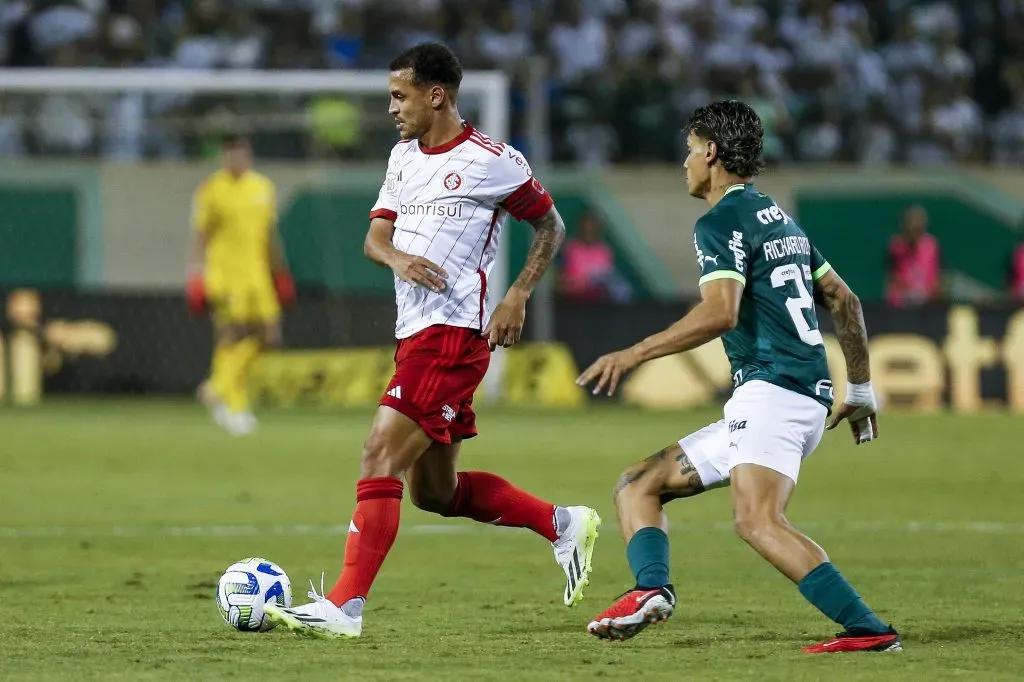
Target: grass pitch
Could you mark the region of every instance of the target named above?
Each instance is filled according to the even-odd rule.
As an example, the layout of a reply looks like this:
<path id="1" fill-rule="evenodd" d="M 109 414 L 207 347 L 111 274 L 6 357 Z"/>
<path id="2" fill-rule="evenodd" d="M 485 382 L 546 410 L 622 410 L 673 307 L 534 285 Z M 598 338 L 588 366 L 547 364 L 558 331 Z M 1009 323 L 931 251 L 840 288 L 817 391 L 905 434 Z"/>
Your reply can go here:
<path id="1" fill-rule="evenodd" d="M 482 436 L 464 446 L 464 467 L 489 469 L 556 503 L 593 505 L 605 519 L 591 586 L 582 605 L 570 610 L 561 605 L 563 577 L 546 542 L 525 531 L 499 529 L 426 515 L 405 502 L 402 531 L 374 589 L 359 641 L 304 640 L 280 628 L 267 634 L 239 634 L 222 623 L 213 603 L 215 583 L 224 567 L 245 556 L 263 555 L 287 569 L 297 602 L 305 601 L 306 581 L 325 571 L 328 589 L 340 566 L 358 460 L 371 413 L 273 412 L 262 415 L 262 431 L 248 439 L 232 439 L 216 429 L 198 407 L 185 403 L 96 401 L 0 412 L 0 679 L 120 679 L 487 680 L 663 679 L 858 680 L 1020 679 L 1024 674 L 1024 502 L 1024 421 L 1014 417 L 883 416 L 881 441 L 855 449 L 846 433 L 832 433 L 805 466 L 790 516 L 820 542 L 872 606 L 905 634 L 903 655 L 804 656 L 798 648 L 838 629 L 803 601 L 796 589 L 732 535 L 727 490 L 670 504 L 673 578 L 681 597 L 674 619 L 626 643 L 601 643 L 585 634 L 585 623 L 631 583 L 609 493 L 620 469 L 710 420 L 715 413 L 657 414 L 605 409 L 575 414 L 492 412 L 481 414 Z"/>

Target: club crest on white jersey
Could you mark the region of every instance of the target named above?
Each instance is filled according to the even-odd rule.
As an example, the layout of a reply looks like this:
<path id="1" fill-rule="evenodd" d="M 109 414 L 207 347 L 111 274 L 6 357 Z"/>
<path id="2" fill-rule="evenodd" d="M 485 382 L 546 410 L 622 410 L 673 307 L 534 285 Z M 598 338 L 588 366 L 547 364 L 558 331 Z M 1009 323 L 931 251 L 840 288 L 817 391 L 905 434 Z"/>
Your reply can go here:
<path id="1" fill-rule="evenodd" d="M 508 215 L 524 220 L 537 219 L 553 206 L 550 196 L 536 179 L 523 155 L 510 145 L 495 142 L 468 124 L 457 138 L 439 147 L 425 148 L 418 140 L 398 142 L 392 150 L 381 191 L 369 217 L 395 221 L 394 246 L 401 251 L 426 258 L 447 271 L 446 288 L 438 293 L 395 279 L 397 311 L 396 338 L 406 338 L 434 324 L 483 329 L 490 315 L 487 281 L 494 264 L 501 232 Z"/>

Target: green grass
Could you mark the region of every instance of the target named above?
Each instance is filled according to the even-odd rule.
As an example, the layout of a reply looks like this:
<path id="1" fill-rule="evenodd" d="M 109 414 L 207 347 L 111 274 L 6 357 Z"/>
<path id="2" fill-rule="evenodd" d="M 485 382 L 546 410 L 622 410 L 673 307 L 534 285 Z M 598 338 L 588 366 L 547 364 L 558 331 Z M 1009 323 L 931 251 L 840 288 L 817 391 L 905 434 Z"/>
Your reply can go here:
<path id="1" fill-rule="evenodd" d="M 602 678 L 815 680 L 1018 679 L 1024 676 L 1024 583 L 1023 422 L 1018 418 L 887 415 L 882 422 L 882 441 L 855 449 L 844 432 L 830 435 L 804 468 L 790 517 L 814 536 L 878 612 L 904 632 L 906 651 L 901 655 L 803 656 L 800 647 L 838 630 L 803 601 L 796 589 L 732 535 L 727 490 L 670 504 L 673 576 L 682 604 L 671 621 L 627 643 L 604 643 L 585 635 L 586 622 L 631 583 L 609 496 L 620 469 L 713 418 L 713 412 L 678 415 L 603 409 L 581 414 L 494 412 L 481 415 L 483 436 L 463 448 L 466 467 L 489 469 L 556 503 L 595 505 L 605 518 L 592 584 L 582 605 L 570 610 L 561 605 L 562 579 L 548 544 L 525 531 L 499 529 L 429 516 L 404 503 L 403 530 L 376 584 L 359 641 L 305 640 L 281 629 L 265 634 L 240 634 L 222 624 L 212 595 L 219 573 L 236 559 L 259 554 L 281 564 L 292 578 L 296 600 L 303 603 L 306 580 L 325 570 L 329 587 L 340 565 L 361 446 L 370 413 L 274 412 L 263 415 L 262 429 L 253 439 L 233 440 L 216 430 L 197 407 L 175 402 L 98 402 L 56 404 L 32 410 L 0 409 L 0 679 L 154 679 L 549 680 Z"/>

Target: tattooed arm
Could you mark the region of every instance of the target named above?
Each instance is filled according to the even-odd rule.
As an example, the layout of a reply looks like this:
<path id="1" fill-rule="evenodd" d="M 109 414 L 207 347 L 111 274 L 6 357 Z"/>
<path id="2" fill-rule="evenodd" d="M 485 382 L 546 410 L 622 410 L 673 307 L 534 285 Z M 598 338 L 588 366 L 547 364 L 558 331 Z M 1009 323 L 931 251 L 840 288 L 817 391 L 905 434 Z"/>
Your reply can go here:
<path id="1" fill-rule="evenodd" d="M 511 288 L 523 294 L 528 298 L 549 267 L 565 236 L 565 225 L 556 207 L 552 206 L 548 211 L 538 218 L 529 222 L 536 232 L 523 269 Z"/>
<path id="2" fill-rule="evenodd" d="M 488 337 L 492 350 L 498 346 L 510 346 L 519 341 L 525 319 L 526 303 L 534 289 L 549 267 L 565 237 L 565 225 L 556 208 L 552 205 L 543 215 L 529 221 L 535 231 L 534 239 L 522 270 L 502 301 L 496 308 L 484 333 Z"/>
<path id="3" fill-rule="evenodd" d="M 859 299 L 836 273 L 830 270 L 815 283 L 815 298 L 828 309 L 834 320 L 836 333 L 846 361 L 848 380 L 846 395 L 842 404 L 836 407 L 826 427 L 830 430 L 835 428 L 844 420 L 848 420 L 855 444 L 870 442 L 878 437 L 878 430 L 876 412 L 877 406 L 870 380 L 870 366 L 866 328 Z"/>
<path id="4" fill-rule="evenodd" d="M 836 335 L 844 355 L 847 367 L 848 381 L 853 384 L 864 384 L 870 381 L 870 368 L 866 327 L 859 299 L 835 271 L 831 270 L 816 282 L 816 295 L 819 301 L 830 313 L 835 323 Z"/>

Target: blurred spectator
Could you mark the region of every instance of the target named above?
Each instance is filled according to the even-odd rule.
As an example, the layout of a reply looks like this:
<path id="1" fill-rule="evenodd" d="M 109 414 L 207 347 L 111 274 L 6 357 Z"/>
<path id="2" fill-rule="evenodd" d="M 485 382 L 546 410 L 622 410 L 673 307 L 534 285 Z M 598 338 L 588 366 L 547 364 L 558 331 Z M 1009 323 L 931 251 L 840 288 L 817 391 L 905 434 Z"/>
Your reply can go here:
<path id="1" fill-rule="evenodd" d="M 326 43 L 326 63 L 333 68 L 357 68 L 363 53 L 366 28 L 362 13 L 351 9 L 342 9 L 338 15 L 336 21 L 328 33 Z"/>
<path id="2" fill-rule="evenodd" d="M 874 100 L 869 105 L 857 127 L 854 142 L 856 150 L 856 160 L 866 166 L 886 165 L 896 161 L 897 147 L 898 143 L 895 125 L 891 121 L 890 116 L 884 103 L 880 100 Z"/>
<path id="3" fill-rule="evenodd" d="M 1008 93 L 1009 106 L 996 118 L 991 132 L 992 138 L 993 161 L 1000 165 L 1013 165 L 1024 166 L 1024 65 L 1016 65 L 1005 69 L 1002 78 Z M 1024 15 L 1024 4 L 1021 11 Z"/>
<path id="4" fill-rule="evenodd" d="M 205 69 L 382 69 L 399 49 L 423 40 L 444 40 L 457 49 L 467 70 L 499 68 L 510 74 L 513 136 L 526 129 L 525 92 L 548 93 L 551 161 L 594 165 L 675 161 L 679 152 L 678 126 L 690 109 L 714 97 L 738 96 L 750 101 L 765 120 L 767 160 L 775 164 L 806 161 L 933 164 L 985 161 L 1024 166 L 1024 3 L 1013 0 L 553 0 L 0 0 L 0 67 L 87 66 Z M 299 155 L 317 147 L 303 121 L 309 98 L 216 98 L 171 94 L 141 98 L 107 94 L 108 102 L 59 92 L 20 102 L 0 102 L 0 153 L 102 154 L 122 158 L 186 155 L 203 146 L 188 138 L 215 110 L 225 120 L 240 116 L 273 136 L 290 135 L 297 141 L 280 147 Z M 379 128 L 366 130 L 357 145 L 374 146 L 393 133 L 382 116 Z M 525 64 L 546 61 L 547 82 L 531 85 Z M 364 96 L 358 114 L 369 123 L 375 102 Z M 475 103 L 468 97 L 463 106 L 471 117 Z"/>
<path id="5" fill-rule="evenodd" d="M 1024 305 L 1024 240 L 1021 240 L 1012 252 L 1009 273 L 1009 289 L 1008 293 L 1011 299 L 1020 305 Z M 1024 223 L 1020 226 L 1024 229 Z"/>
<path id="6" fill-rule="evenodd" d="M 550 30 L 549 42 L 557 68 L 555 72 L 560 80 L 568 83 L 577 82 L 588 76 L 599 77 L 607 65 L 609 42 L 609 27 L 602 17 L 592 15 L 588 16 L 584 14 L 582 0 L 555 0 L 555 12 L 554 23 Z"/>
<path id="7" fill-rule="evenodd" d="M 107 157 L 122 160 L 139 160 L 144 157 L 146 125 L 145 96 L 138 92 L 124 92 L 111 95 L 106 101 L 105 128 L 103 133 L 102 150 Z M 142 29 L 137 20 L 127 15 L 114 15 L 109 18 L 104 37 L 107 55 L 106 66 L 127 68 L 143 65 L 145 58 L 145 47 Z"/>
<path id="8" fill-rule="evenodd" d="M 806 161 L 824 163 L 838 161 L 842 146 L 842 139 L 840 125 L 840 112 L 834 104 L 828 103 L 823 103 L 816 108 L 815 113 L 807 118 L 807 124 L 801 131 L 797 138 L 797 149 L 799 158 Z"/>
<path id="9" fill-rule="evenodd" d="M 941 295 L 941 265 L 939 244 L 935 237 L 927 232 L 928 215 L 922 207 L 915 206 L 905 210 L 902 231 L 891 239 L 889 247 L 889 277 L 887 289 L 887 300 L 893 307 L 910 307 L 937 301 Z"/>
<path id="10" fill-rule="evenodd" d="M 577 235 L 567 240 L 562 249 L 562 267 L 559 278 L 558 291 L 564 298 L 576 301 L 626 301 L 630 296 L 629 284 L 616 272 L 613 249 L 604 239 L 602 224 L 593 213 L 585 213 L 579 221 Z"/>
<path id="11" fill-rule="evenodd" d="M 497 9 L 497 20 L 490 25 L 486 25 L 475 37 L 477 50 L 482 57 L 489 62 L 489 66 L 503 69 L 512 72 L 530 56 L 533 48 L 529 34 L 525 29 L 518 26 L 513 8 L 508 3 L 501 3 Z"/>

